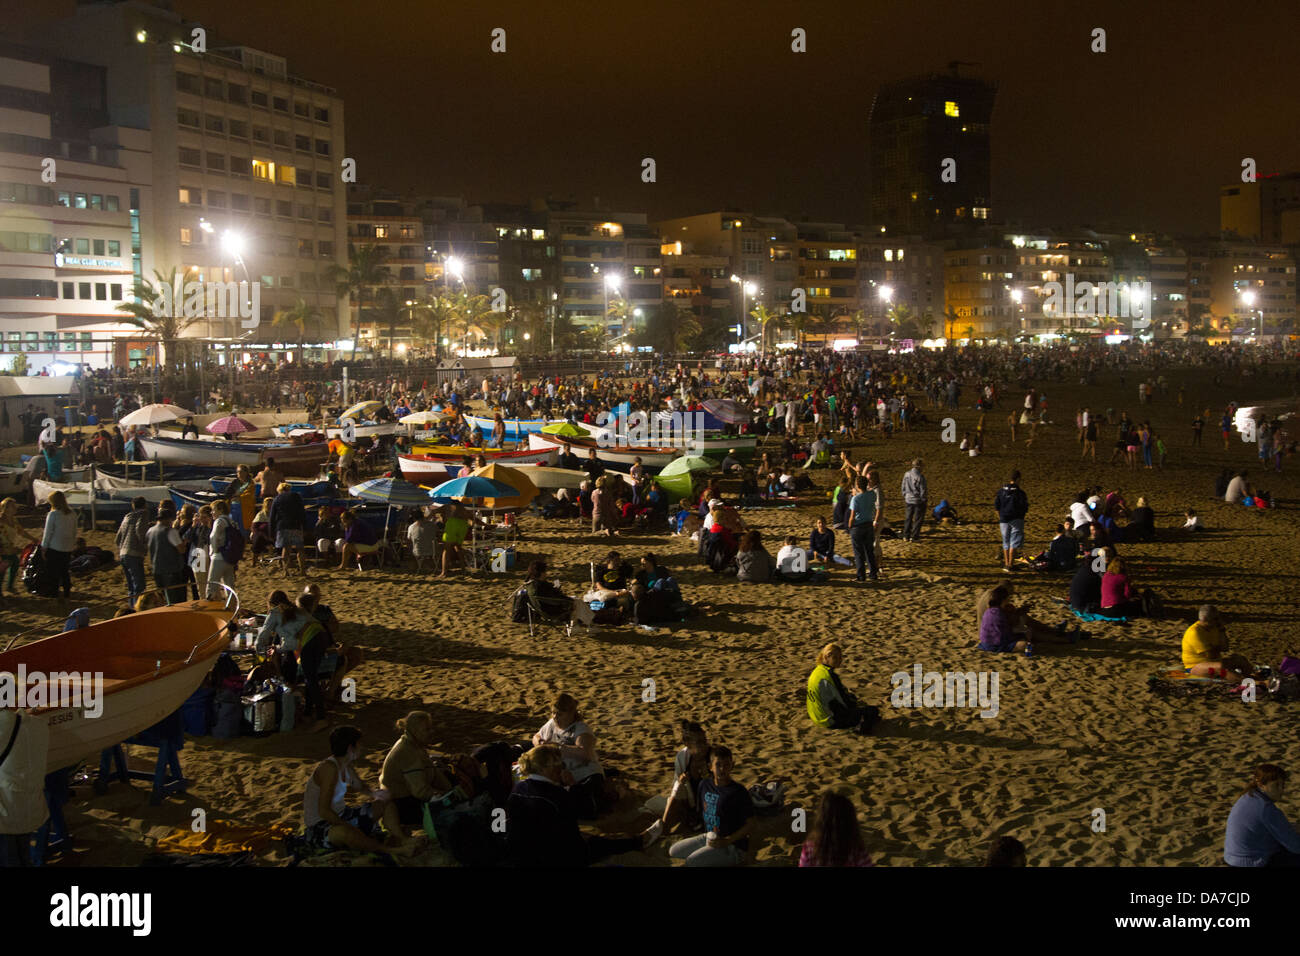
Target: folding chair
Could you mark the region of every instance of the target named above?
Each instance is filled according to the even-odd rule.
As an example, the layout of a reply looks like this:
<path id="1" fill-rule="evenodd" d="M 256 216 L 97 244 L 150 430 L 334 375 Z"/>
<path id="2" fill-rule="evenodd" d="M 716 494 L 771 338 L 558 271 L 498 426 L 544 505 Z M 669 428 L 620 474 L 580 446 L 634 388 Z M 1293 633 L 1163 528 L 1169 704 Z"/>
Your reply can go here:
<path id="1" fill-rule="evenodd" d="M 564 629 L 566 638 L 571 636 L 574 624 L 571 617 L 562 618 L 556 615 L 549 615 L 538 606 L 534 598 L 528 595 L 526 586 L 520 588 L 516 595 L 522 594 L 525 598 L 525 604 L 527 612 L 530 637 L 535 637 L 538 629 L 545 626 Z"/>

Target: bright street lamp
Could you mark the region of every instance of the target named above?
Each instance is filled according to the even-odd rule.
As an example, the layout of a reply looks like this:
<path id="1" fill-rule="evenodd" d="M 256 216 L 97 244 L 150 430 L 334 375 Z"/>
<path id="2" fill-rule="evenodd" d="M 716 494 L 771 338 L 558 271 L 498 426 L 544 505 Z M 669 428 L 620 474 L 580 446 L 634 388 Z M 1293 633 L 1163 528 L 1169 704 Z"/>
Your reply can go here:
<path id="1" fill-rule="evenodd" d="M 464 261 L 458 257 L 451 256 L 445 260 L 445 270 L 459 279 L 463 279 L 464 269 Z"/>
<path id="2" fill-rule="evenodd" d="M 602 325 L 605 329 L 607 334 L 607 329 L 609 314 L 609 294 L 611 290 L 618 292 L 621 280 L 617 274 L 610 273 L 603 276 L 602 286 L 604 294 L 604 310 L 602 316 Z"/>
<path id="3" fill-rule="evenodd" d="M 242 263 L 241 257 L 245 246 L 245 240 L 242 234 L 227 229 L 222 235 L 222 249 L 233 258 Z"/>
<path id="4" fill-rule="evenodd" d="M 739 285 L 742 295 L 742 307 L 740 311 L 740 321 L 738 325 L 738 342 L 743 344 L 747 331 L 747 305 L 746 300 L 748 296 L 753 296 L 757 291 L 757 285 L 752 281 L 743 281 L 740 276 L 733 274 L 730 278 L 731 282 Z"/>

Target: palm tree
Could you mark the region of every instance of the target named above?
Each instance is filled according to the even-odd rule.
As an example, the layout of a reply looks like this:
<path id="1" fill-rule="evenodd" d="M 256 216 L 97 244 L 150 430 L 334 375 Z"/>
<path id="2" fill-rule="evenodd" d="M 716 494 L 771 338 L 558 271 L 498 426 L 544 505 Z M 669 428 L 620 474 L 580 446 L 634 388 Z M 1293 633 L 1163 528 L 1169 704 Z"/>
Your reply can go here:
<path id="1" fill-rule="evenodd" d="M 454 319 L 454 300 L 448 295 L 436 295 L 428 298 L 417 304 L 412 313 L 412 332 L 416 339 L 427 343 L 433 341 L 435 358 L 441 355 L 443 329 L 450 327 Z"/>
<path id="2" fill-rule="evenodd" d="M 299 350 L 298 361 L 300 366 L 304 359 L 306 331 L 309 326 L 318 327 L 322 312 L 317 306 L 308 303 L 303 297 L 299 297 L 291 307 L 277 312 L 272 321 L 272 326 L 290 326 L 297 329 Z"/>
<path id="3" fill-rule="evenodd" d="M 766 351 L 768 343 L 767 329 L 770 324 L 778 319 L 779 315 L 762 304 L 758 304 L 750 311 L 749 315 L 760 327 L 760 351 Z"/>
<path id="4" fill-rule="evenodd" d="M 786 317 L 789 328 L 795 333 L 796 339 L 796 344 L 799 348 L 803 348 L 804 333 L 809 324 L 809 315 L 805 312 L 792 312 Z"/>
<path id="5" fill-rule="evenodd" d="M 458 334 L 467 344 L 470 332 L 475 332 L 480 339 L 484 337 L 484 328 L 490 326 L 494 314 L 491 305 L 491 299 L 486 295 L 470 293 L 466 289 L 453 294 L 451 301 L 451 328 L 454 334 Z"/>
<path id="6" fill-rule="evenodd" d="M 174 362 L 179 341 L 184 331 L 205 317 L 201 315 L 184 316 L 183 301 L 175 301 L 174 291 L 178 285 L 183 290 L 186 285 L 197 280 L 197 272 L 190 268 L 179 276 L 177 268 L 173 267 L 168 275 L 154 269 L 154 281 L 143 277 L 133 285 L 132 300 L 118 305 L 116 309 L 126 314 L 122 322 L 144 330 L 147 337 L 159 345 L 155 347 L 154 364 L 155 370 L 166 361 Z M 173 298 L 171 310 L 159 316 L 155 311 L 155 304 L 163 301 L 164 291 Z M 187 385 L 189 380 L 189 370 L 187 365 L 186 373 Z"/>
<path id="7" fill-rule="evenodd" d="M 607 335 L 609 325 L 613 324 L 610 320 L 616 320 L 620 325 L 624 337 L 629 331 L 629 321 L 634 318 L 634 311 L 631 303 L 621 296 L 609 299 L 608 308 L 601 330 Z"/>
<path id="8" fill-rule="evenodd" d="M 404 304 L 397 291 L 390 287 L 384 287 L 379 289 L 375 299 L 375 314 L 377 330 L 380 325 L 386 325 L 388 332 L 388 349 L 390 363 L 394 357 L 396 332 L 397 324 L 401 320 Z"/>
<path id="9" fill-rule="evenodd" d="M 975 329 L 973 325 L 967 325 L 963 330 L 965 338 L 969 341 L 974 341 Z"/>
<path id="10" fill-rule="evenodd" d="M 348 266 L 333 265 L 327 271 L 327 277 L 336 284 L 336 291 L 339 297 L 356 296 L 358 305 L 356 322 L 353 331 L 351 359 L 354 360 L 362 324 L 365 305 L 370 289 L 386 285 L 391 281 L 391 275 L 383 263 L 387 253 L 386 247 L 367 244 L 350 250 Z"/>
<path id="11" fill-rule="evenodd" d="M 944 312 L 944 316 L 946 325 L 945 339 L 951 341 L 955 334 L 956 330 L 956 324 L 960 317 L 958 315 L 955 309 L 950 307 Z"/>

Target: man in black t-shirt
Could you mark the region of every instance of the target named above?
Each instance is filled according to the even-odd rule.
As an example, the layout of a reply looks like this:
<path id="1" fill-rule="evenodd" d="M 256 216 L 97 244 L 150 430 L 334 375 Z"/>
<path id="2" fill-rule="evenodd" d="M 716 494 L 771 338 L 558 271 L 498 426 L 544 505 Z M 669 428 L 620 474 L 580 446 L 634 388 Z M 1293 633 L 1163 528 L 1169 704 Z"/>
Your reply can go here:
<path id="1" fill-rule="evenodd" d="M 754 827 L 754 810 L 752 801 L 746 787 L 730 778 L 734 758 L 727 747 L 717 746 L 711 752 L 712 779 L 700 781 L 697 801 L 707 833 L 675 842 L 670 848 L 670 856 L 685 861 L 685 866 L 733 866 L 743 862 L 749 843 L 748 838 Z"/>

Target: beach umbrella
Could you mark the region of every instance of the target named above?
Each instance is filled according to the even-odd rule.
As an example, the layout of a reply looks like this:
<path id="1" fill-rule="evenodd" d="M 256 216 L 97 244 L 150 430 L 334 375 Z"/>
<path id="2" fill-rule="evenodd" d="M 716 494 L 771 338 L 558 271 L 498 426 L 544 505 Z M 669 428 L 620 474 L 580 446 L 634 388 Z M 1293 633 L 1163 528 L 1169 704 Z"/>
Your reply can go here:
<path id="1" fill-rule="evenodd" d="M 704 410 L 718 419 L 729 424 L 742 424 L 748 422 L 752 419 L 752 412 L 747 406 L 730 399 L 710 399 L 703 403 Z"/>
<path id="2" fill-rule="evenodd" d="M 661 470 L 660 477 L 670 477 L 674 475 L 710 471 L 717 467 L 717 463 L 707 457 L 691 456 L 683 456 L 673 460 Z"/>
<path id="3" fill-rule="evenodd" d="M 246 420 L 234 415 L 230 415 L 210 423 L 205 428 L 210 434 L 231 435 L 257 430 L 258 426 Z"/>
<path id="4" fill-rule="evenodd" d="M 554 422 L 543 427 L 542 432 L 547 434 L 568 437 L 585 437 L 588 433 L 572 423 L 567 421 Z"/>
<path id="5" fill-rule="evenodd" d="M 427 497 L 443 501 L 456 498 L 494 498 L 520 495 L 520 490 L 500 480 L 479 475 L 471 475 L 443 482 L 426 493 Z"/>
<path id="6" fill-rule="evenodd" d="M 399 419 L 400 424 L 415 425 L 434 423 L 441 421 L 443 417 L 439 411 L 433 410 L 417 412 L 406 415 Z"/>
<path id="7" fill-rule="evenodd" d="M 349 487 L 349 494 L 363 500 L 382 503 L 388 506 L 385 516 L 384 534 L 386 538 L 392 507 L 421 507 L 428 504 L 428 493 L 421 487 L 399 478 L 377 478 Z"/>
<path id="8" fill-rule="evenodd" d="M 348 418 L 352 418 L 358 420 L 364 420 L 367 415 L 381 407 L 383 403 L 376 400 L 367 400 L 355 404 L 343 411 L 339 417 L 339 421 Z"/>
<path id="9" fill-rule="evenodd" d="M 117 424 L 121 426 L 146 426 L 175 420 L 184 417 L 192 416 L 193 413 L 183 408 L 168 404 L 156 403 L 143 406 L 127 414 Z"/>
<path id="10" fill-rule="evenodd" d="M 517 494 L 509 496 L 484 497 L 483 505 L 491 509 L 511 509 L 527 507 L 538 493 L 538 488 L 525 472 L 496 462 L 492 462 L 472 472 L 472 476 L 480 476 L 499 481 L 516 489 Z"/>

